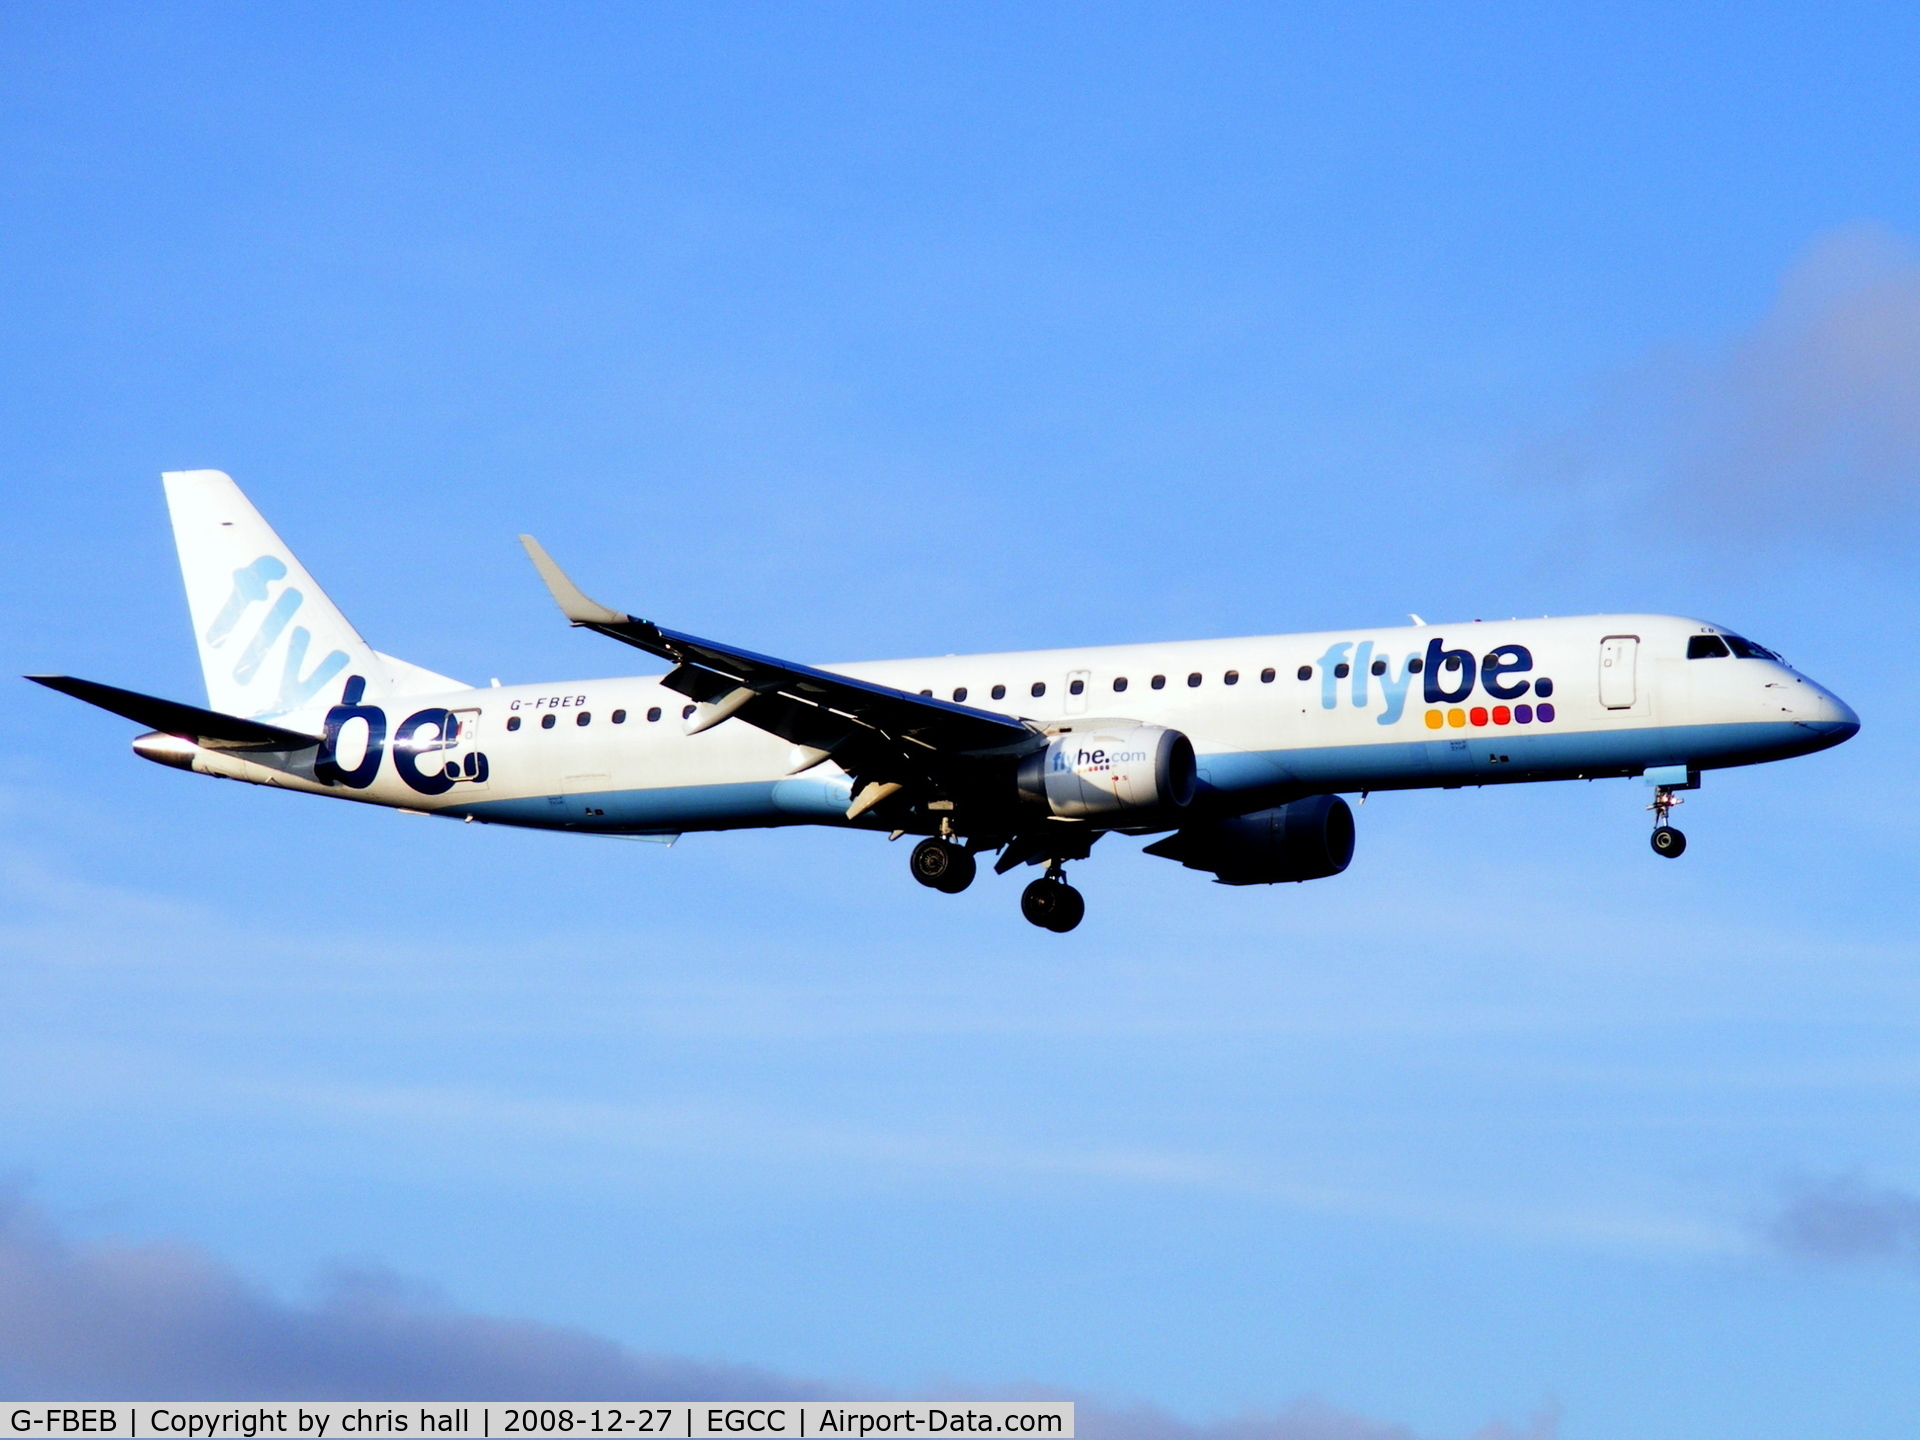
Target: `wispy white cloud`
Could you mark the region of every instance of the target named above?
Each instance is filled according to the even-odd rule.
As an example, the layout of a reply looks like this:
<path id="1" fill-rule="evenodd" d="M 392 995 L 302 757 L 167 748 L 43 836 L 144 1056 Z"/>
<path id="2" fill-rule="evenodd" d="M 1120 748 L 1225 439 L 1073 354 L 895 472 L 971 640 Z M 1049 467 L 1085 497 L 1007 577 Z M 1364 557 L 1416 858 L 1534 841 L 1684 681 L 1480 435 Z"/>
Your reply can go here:
<path id="1" fill-rule="evenodd" d="M 317 1305 L 292 1305 L 267 1294 L 203 1251 L 183 1245 L 79 1246 L 63 1238 L 36 1208 L 13 1196 L 0 1205 L 0 1384 L 18 1398 L 263 1399 L 764 1399 L 853 1398 L 846 1387 L 726 1362 L 644 1353 L 580 1330 L 466 1313 L 387 1273 L 365 1270 L 337 1273 Z M 1415 1440 L 1414 1432 L 1306 1399 L 1282 1411 L 1202 1425 L 1183 1421 L 1153 1406 L 1118 1407 L 1080 1400 L 1078 1432 L 1095 1440 Z M 1497 1421 L 1475 1432 L 1471 1440 L 1554 1440 L 1559 1412 L 1548 1409 L 1517 1430 Z M 1055 1390 L 978 1391 L 948 1386 L 944 1399 L 1063 1393 Z M 868 1386 L 859 1397 L 884 1399 L 884 1391 Z"/>
<path id="2" fill-rule="evenodd" d="M 1765 530 L 1858 530 L 1920 515 L 1920 249 L 1881 225 L 1860 222 L 1819 236 L 1783 275 L 1770 305 L 1755 323 L 1711 349 L 1672 347 L 1657 352 L 1614 380 L 1586 420 L 1529 458 L 1600 498 L 1666 501 L 1676 508 L 1662 518 L 1671 532 L 1746 535 Z"/>

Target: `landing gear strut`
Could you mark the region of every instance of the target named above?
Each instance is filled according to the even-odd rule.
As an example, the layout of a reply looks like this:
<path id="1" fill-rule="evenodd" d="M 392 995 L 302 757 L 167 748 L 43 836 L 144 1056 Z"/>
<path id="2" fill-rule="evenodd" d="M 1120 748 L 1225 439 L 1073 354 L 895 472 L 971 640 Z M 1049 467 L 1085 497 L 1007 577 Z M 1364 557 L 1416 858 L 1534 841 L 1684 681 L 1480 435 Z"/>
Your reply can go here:
<path id="1" fill-rule="evenodd" d="M 1029 884 L 1022 893 L 1021 912 L 1030 923 L 1057 933 L 1065 933 L 1075 928 L 1084 917 L 1085 903 L 1081 893 L 1066 882 L 1061 867 L 1056 863 L 1050 866 L 1045 877 Z"/>
<path id="2" fill-rule="evenodd" d="M 917 844 L 910 856 L 910 867 L 914 877 L 922 884 L 945 893 L 954 894 L 965 890 L 976 877 L 975 856 L 959 846 L 939 838 L 928 838 Z"/>
<path id="3" fill-rule="evenodd" d="M 1686 836 L 1668 823 L 1671 809 L 1685 802 L 1675 792 L 1675 786 L 1656 785 L 1654 803 L 1647 808 L 1655 815 L 1655 825 L 1649 842 L 1655 853 L 1665 858 L 1678 858 L 1686 849 Z"/>

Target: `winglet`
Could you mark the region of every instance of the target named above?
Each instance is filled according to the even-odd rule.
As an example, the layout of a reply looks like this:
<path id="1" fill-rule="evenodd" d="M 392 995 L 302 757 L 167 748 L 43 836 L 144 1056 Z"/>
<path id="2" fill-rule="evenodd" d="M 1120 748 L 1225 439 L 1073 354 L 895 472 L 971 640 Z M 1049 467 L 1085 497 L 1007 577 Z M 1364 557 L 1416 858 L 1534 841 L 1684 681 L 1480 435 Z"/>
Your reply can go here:
<path id="1" fill-rule="evenodd" d="M 573 625 L 625 625 L 633 619 L 629 615 L 602 606 L 585 595 L 560 568 L 534 537 L 522 533 L 519 538 L 528 555 L 562 612 Z"/>

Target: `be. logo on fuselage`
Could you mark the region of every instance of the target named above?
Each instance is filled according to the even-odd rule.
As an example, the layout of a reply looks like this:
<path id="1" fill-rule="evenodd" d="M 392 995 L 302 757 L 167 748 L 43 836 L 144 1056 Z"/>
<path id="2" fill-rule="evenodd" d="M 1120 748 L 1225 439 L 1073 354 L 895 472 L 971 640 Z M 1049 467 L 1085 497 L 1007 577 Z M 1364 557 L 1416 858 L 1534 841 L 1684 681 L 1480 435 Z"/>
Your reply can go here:
<path id="1" fill-rule="evenodd" d="M 447 753 L 462 739 L 460 719 L 445 708 L 433 707 L 414 712 L 398 725 L 391 747 L 395 772 L 410 788 L 424 795 L 443 795 L 461 780 L 483 784 L 490 778 L 487 756 L 471 748 L 459 756 Z M 314 770 L 316 780 L 363 790 L 375 783 L 387 744 L 387 720 L 383 708 L 364 704 L 365 677 L 350 676 L 343 689 L 341 703 L 328 710 Z M 349 768 L 340 763 L 342 733 L 356 721 L 365 726 L 365 740 L 358 761 Z"/>

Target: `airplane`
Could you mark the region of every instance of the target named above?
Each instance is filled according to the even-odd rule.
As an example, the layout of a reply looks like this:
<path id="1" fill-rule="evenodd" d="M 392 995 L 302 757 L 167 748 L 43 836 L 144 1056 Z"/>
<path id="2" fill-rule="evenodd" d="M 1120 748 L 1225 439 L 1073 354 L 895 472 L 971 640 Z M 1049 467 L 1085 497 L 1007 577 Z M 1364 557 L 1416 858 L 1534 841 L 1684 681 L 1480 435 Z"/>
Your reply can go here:
<path id="1" fill-rule="evenodd" d="M 937 892 L 964 891 L 987 853 L 997 873 L 1044 865 L 1021 895 L 1026 920 L 1060 934 L 1080 924 L 1085 903 L 1063 871 L 1108 834 L 1157 837 L 1144 850 L 1233 886 L 1306 881 L 1343 873 L 1355 849 L 1354 817 L 1343 793 L 1640 776 L 1653 787 L 1653 850 L 1676 859 L 1687 843 L 1669 817 L 1705 771 L 1807 755 L 1845 742 L 1861 723 L 1847 704 L 1764 647 L 1718 625 L 1666 615 L 1626 614 L 1401 627 L 840 664 L 818 668 L 672 630 L 589 599 L 530 535 L 520 541 L 567 621 L 638 649 L 668 667 L 647 676 L 477 688 L 371 649 L 226 473 L 200 469 L 162 475 L 206 686 L 207 709 L 57 674 L 25 677 L 150 728 L 132 742 L 136 755 L 196 773 L 466 821 L 671 841 L 688 832 L 821 824 L 919 838 L 909 855 L 912 877 Z"/>

